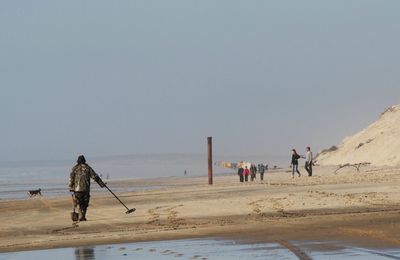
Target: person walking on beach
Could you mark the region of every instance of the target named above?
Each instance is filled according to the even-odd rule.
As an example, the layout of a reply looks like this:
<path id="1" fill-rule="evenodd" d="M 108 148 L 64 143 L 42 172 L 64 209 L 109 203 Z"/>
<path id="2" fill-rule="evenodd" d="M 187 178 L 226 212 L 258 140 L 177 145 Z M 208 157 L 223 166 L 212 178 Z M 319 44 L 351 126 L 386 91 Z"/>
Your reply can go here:
<path id="1" fill-rule="evenodd" d="M 241 165 L 238 169 L 238 174 L 240 182 L 244 182 L 244 170 L 242 166 Z"/>
<path id="2" fill-rule="evenodd" d="M 245 182 L 248 182 L 248 177 L 250 174 L 250 172 L 247 166 L 245 166 L 244 172 Z"/>
<path id="3" fill-rule="evenodd" d="M 292 174 L 293 179 L 294 177 L 295 172 L 297 172 L 299 177 L 301 176 L 300 171 L 298 169 L 298 159 L 302 158 L 301 157 L 294 148 L 293 150 L 292 148 L 292 158 L 291 160 Z"/>
<path id="4" fill-rule="evenodd" d="M 312 165 L 313 155 L 310 147 L 308 146 L 306 149 L 306 155 L 305 160 L 306 158 L 305 167 L 306 171 L 308 172 L 308 176 L 311 177 L 312 175 Z"/>
<path id="5" fill-rule="evenodd" d="M 256 178 L 257 169 L 255 165 L 256 164 L 252 164 L 250 168 L 251 176 L 251 181 L 253 182 Z"/>
<path id="6" fill-rule="evenodd" d="M 260 178 L 262 182 L 264 178 L 265 168 L 264 163 L 263 165 L 262 163 L 258 165 L 258 171 L 260 174 Z"/>
<path id="7" fill-rule="evenodd" d="M 74 207 L 79 207 L 79 221 L 86 221 L 86 215 L 87 209 L 89 205 L 90 195 L 90 180 L 91 178 L 95 180 L 101 188 L 105 187 L 104 183 L 101 179 L 90 166 L 86 162 L 84 155 L 80 155 L 77 160 L 77 164 L 72 168 L 70 175 L 69 184 L 69 188 L 70 192 L 73 192 L 74 203 Z"/>

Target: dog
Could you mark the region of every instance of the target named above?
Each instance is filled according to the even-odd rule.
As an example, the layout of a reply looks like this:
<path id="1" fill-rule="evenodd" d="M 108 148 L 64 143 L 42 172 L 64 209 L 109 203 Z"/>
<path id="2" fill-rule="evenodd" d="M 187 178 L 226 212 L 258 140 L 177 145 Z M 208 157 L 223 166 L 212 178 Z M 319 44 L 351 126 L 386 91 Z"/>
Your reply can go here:
<path id="1" fill-rule="evenodd" d="M 42 196 L 41 191 L 41 189 L 36 189 L 38 190 L 30 190 L 28 191 L 28 195 L 29 197 Z"/>

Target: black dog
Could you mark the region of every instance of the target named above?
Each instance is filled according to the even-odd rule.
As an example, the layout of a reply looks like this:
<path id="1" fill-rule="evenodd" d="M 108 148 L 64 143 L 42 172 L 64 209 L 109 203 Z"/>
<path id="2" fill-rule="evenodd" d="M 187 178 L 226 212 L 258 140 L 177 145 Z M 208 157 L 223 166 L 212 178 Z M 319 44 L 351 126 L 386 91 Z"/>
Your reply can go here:
<path id="1" fill-rule="evenodd" d="M 37 196 L 39 196 L 37 195 L 42 196 L 41 191 L 41 189 L 36 189 L 38 190 L 29 190 L 28 193 L 29 197 Z"/>

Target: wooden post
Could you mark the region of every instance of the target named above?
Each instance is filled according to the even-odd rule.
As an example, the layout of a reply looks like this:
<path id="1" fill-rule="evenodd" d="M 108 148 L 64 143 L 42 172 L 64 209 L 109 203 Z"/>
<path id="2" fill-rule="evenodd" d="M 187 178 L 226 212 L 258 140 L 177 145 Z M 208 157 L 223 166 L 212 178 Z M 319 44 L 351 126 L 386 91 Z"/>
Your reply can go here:
<path id="1" fill-rule="evenodd" d="M 212 185 L 213 183 L 213 173 L 212 156 L 212 137 L 208 137 L 207 139 L 208 143 L 208 181 L 209 185 Z"/>

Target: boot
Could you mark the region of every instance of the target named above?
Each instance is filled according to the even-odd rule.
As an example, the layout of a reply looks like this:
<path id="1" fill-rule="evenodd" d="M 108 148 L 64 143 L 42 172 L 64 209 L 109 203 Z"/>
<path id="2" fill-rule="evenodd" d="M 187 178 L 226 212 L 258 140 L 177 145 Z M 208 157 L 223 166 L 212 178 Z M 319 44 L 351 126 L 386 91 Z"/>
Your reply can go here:
<path id="1" fill-rule="evenodd" d="M 87 221 L 86 216 L 86 208 L 82 208 L 82 210 L 80 207 L 80 216 L 79 221 Z"/>

